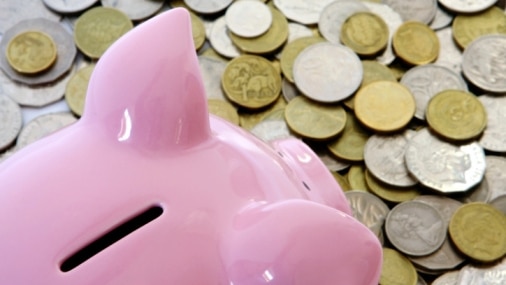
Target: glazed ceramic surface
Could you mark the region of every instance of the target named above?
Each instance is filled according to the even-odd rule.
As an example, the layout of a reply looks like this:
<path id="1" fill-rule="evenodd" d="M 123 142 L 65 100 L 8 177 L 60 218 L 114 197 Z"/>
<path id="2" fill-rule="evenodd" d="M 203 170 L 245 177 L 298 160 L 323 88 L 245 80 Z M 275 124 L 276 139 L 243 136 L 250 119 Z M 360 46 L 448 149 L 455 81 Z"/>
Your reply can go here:
<path id="1" fill-rule="evenodd" d="M 0 284 L 24 285 L 43 284 L 53 285 L 204 284 L 248 285 L 259 284 L 324 284 L 369 285 L 378 284 L 382 258 L 380 245 L 374 234 L 350 216 L 350 209 L 340 188 L 317 156 L 301 140 L 289 139 L 266 144 L 239 128 L 208 114 L 205 93 L 192 41 L 189 15 L 184 9 L 173 9 L 138 26 L 114 44 L 98 62 L 89 85 L 84 114 L 78 122 L 23 149 L 0 165 Z M 108 246 L 71 266 L 70 261 L 110 231 L 153 209 L 157 213 L 152 219 Z"/>

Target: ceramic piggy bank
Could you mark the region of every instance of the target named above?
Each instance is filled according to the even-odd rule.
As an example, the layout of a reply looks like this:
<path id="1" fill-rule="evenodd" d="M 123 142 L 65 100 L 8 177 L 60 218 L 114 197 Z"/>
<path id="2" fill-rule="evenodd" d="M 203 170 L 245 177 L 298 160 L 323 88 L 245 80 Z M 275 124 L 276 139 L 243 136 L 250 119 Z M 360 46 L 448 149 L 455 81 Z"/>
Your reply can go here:
<path id="1" fill-rule="evenodd" d="M 224 285 L 291 284 L 314 285 L 378 285 L 382 259 L 381 246 L 373 233 L 350 216 L 350 209 L 340 188 L 319 159 L 307 146 L 297 139 L 276 141 L 268 145 L 235 126 L 208 114 L 205 92 L 192 42 L 190 17 L 185 9 L 172 9 L 138 26 L 110 47 L 97 64 L 89 85 L 84 114 L 79 121 L 21 150 L 0 165 L 0 285 Z"/>

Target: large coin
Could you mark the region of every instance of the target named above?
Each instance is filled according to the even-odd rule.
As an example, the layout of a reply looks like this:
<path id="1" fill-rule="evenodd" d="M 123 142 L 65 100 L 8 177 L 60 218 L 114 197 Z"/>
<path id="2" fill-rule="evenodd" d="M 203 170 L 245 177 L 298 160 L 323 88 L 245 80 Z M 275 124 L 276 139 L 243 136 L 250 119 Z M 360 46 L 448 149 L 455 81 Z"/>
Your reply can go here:
<path id="1" fill-rule="evenodd" d="M 439 41 L 434 31 L 425 24 L 415 21 L 408 21 L 410 22 L 405 22 L 398 28 L 393 37 L 392 45 L 396 54 L 404 61 L 412 65 L 420 65 L 429 63 L 435 61 L 439 53 L 440 46 Z"/>
<path id="2" fill-rule="evenodd" d="M 334 140 L 328 141 L 327 146 L 328 150 L 335 156 L 346 161 L 359 162 L 364 161 L 364 147 L 370 135 L 369 131 L 364 128 L 358 121 L 355 116 L 351 113 L 347 112 L 346 118 L 346 122 L 345 127 L 341 135 Z"/>
<path id="3" fill-rule="evenodd" d="M 492 7 L 479 13 L 461 14 L 457 15 L 454 20 L 452 26 L 452 33 L 453 37 L 459 46 L 464 49 L 473 41 L 483 35 L 498 34 L 506 34 L 506 29 L 504 29 L 506 18 L 505 12 L 497 7 Z"/>
<path id="4" fill-rule="evenodd" d="M 402 16 L 403 21 L 416 21 L 428 24 L 431 22 L 436 14 L 437 0 L 414 0 L 410 1 L 400 0 L 382 0 L 383 3 L 385 3 L 391 7 Z"/>
<path id="5" fill-rule="evenodd" d="M 225 16 L 227 26 L 231 32 L 239 36 L 248 38 L 260 36 L 266 32 L 270 27 L 272 23 L 272 15 L 271 11 L 264 3 L 257 1 L 253 1 L 237 1 L 231 4 L 226 11 Z"/>
<path id="6" fill-rule="evenodd" d="M 371 56 L 376 54 L 385 49 L 389 39 L 389 32 L 388 27 L 384 20 L 379 16 L 370 12 L 357 12 L 346 19 L 342 26 L 340 39 L 342 43 L 349 47 L 359 55 L 364 56 Z"/>
<path id="7" fill-rule="evenodd" d="M 101 4 L 105 7 L 114 8 L 119 10 L 126 14 L 130 19 L 136 21 L 140 20 L 145 19 L 153 15 L 163 7 L 164 0 L 101 0 Z"/>
<path id="8" fill-rule="evenodd" d="M 45 4 L 50 8 L 55 11 L 61 13 L 74 13 L 82 11 L 90 7 L 95 4 L 98 0 L 43 0 L 44 4 Z"/>
<path id="9" fill-rule="evenodd" d="M 439 0 L 439 3 L 448 9 L 455 12 L 460 13 L 473 13 L 482 11 L 494 5 L 498 0 L 487 0 L 473 1 L 451 0 Z"/>
<path id="10" fill-rule="evenodd" d="M 50 114 L 47 114 L 37 117 L 26 124 L 21 131 L 17 139 L 16 148 L 18 150 L 33 142 L 38 140 L 60 129 L 77 121 L 73 115 L 69 113 L 54 113 Z"/>
<path id="11" fill-rule="evenodd" d="M 312 45 L 317 43 L 324 42 L 324 39 L 320 37 L 310 36 L 306 37 L 303 37 L 295 40 L 287 44 L 283 49 L 280 60 L 281 68 L 283 74 L 288 81 L 294 82 L 293 71 L 293 66 L 296 59 L 301 52 L 306 48 Z"/>
<path id="12" fill-rule="evenodd" d="M 273 2 L 277 9 L 278 9 L 289 19 L 306 25 L 311 24 L 316 24 L 318 21 L 321 13 L 326 5 L 328 5 L 335 0 L 320 0 L 316 1 L 312 0 L 274 0 Z"/>
<path id="13" fill-rule="evenodd" d="M 205 14 L 212 14 L 217 13 L 224 10 L 226 8 L 234 1 L 232 0 L 204 0 L 206 1 L 198 0 L 184 0 L 184 2 L 189 8 L 198 13 Z"/>
<path id="14" fill-rule="evenodd" d="M 226 23 L 225 17 L 223 16 L 215 20 L 211 29 L 210 34 L 209 40 L 212 46 L 216 52 L 225 57 L 232 58 L 238 57 L 240 54 L 240 52 L 236 46 L 232 43 Z"/>

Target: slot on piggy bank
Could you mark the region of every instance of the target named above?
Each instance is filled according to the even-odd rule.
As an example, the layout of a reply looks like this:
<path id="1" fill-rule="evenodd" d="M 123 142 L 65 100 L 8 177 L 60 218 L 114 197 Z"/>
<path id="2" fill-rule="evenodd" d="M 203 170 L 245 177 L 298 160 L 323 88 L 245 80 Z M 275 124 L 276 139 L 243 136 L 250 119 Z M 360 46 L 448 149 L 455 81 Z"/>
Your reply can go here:
<path id="1" fill-rule="evenodd" d="M 79 121 L 22 149 L 0 165 L 0 284 L 21 285 L 45 284 L 56 285 L 113 285 L 146 284 L 221 285 L 291 284 L 312 285 L 377 285 L 379 279 L 382 257 L 381 245 L 375 235 L 351 216 L 351 210 L 340 187 L 313 151 L 302 142 L 294 138 L 280 140 L 267 144 L 238 127 L 208 113 L 206 96 L 192 40 L 190 19 L 187 11 L 180 8 L 170 10 L 138 26 L 113 44 L 97 63 L 89 84 L 84 113 Z"/>

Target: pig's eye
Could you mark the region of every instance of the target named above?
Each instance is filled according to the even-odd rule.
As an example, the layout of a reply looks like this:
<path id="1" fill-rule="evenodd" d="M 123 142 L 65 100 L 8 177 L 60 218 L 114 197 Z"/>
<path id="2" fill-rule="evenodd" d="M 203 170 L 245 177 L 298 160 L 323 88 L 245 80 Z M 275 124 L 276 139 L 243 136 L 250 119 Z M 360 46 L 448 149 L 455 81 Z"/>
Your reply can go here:
<path id="1" fill-rule="evenodd" d="M 79 250 L 67 258 L 61 263 L 60 268 L 61 272 L 67 272 L 72 270 L 103 250 L 117 242 L 138 229 L 146 225 L 162 215 L 163 211 L 162 207 L 158 205 L 154 205 L 114 227 Z"/>

